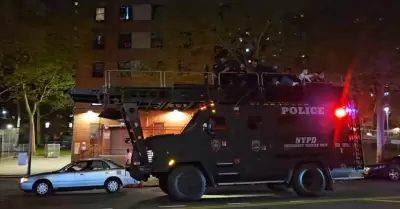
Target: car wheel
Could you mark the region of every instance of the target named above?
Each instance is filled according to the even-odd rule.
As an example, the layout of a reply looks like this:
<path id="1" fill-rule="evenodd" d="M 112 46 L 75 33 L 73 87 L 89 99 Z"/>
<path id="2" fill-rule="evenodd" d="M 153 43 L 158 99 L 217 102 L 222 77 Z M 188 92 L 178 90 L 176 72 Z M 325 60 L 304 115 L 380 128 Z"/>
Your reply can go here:
<path id="1" fill-rule="evenodd" d="M 115 178 L 111 178 L 113 179 L 108 179 L 105 183 L 105 190 L 109 193 L 111 194 L 114 193 L 118 192 L 120 189 L 121 185 L 119 180 Z"/>
<path id="2" fill-rule="evenodd" d="M 168 178 L 168 193 L 171 199 L 181 201 L 194 201 L 198 200 L 202 197 L 206 190 L 206 180 L 204 175 L 202 171 L 197 168 L 193 166 L 183 166 L 175 168 L 169 175 Z"/>
<path id="3" fill-rule="evenodd" d="M 323 171 L 322 170 L 318 165 L 314 164 L 306 164 L 301 166 L 294 172 L 292 183 L 294 191 L 300 196 L 309 196 L 307 197 L 319 196 L 321 192 L 325 189 L 326 185 L 326 178 Z"/>
<path id="4" fill-rule="evenodd" d="M 166 194 L 170 193 L 168 191 L 168 176 L 164 175 L 163 175 L 161 176 L 160 176 L 158 180 L 159 182 L 159 186 L 163 193 L 164 192 Z"/>
<path id="5" fill-rule="evenodd" d="M 389 179 L 393 181 L 397 181 L 400 180 L 400 170 L 396 167 L 392 167 L 388 169 L 388 175 Z"/>
<path id="6" fill-rule="evenodd" d="M 47 181 L 39 181 L 34 184 L 33 189 L 36 194 L 36 195 L 41 196 L 47 196 L 51 194 L 53 189 L 51 183 Z"/>

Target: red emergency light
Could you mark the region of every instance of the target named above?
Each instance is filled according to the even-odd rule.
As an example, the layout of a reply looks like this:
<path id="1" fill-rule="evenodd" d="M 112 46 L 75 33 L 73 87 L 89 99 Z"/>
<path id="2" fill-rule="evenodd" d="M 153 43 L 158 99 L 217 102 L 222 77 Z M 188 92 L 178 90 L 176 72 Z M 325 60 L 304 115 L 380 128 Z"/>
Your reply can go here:
<path id="1" fill-rule="evenodd" d="M 337 108 L 334 113 L 337 118 L 342 118 L 346 116 L 347 114 L 345 108 Z"/>

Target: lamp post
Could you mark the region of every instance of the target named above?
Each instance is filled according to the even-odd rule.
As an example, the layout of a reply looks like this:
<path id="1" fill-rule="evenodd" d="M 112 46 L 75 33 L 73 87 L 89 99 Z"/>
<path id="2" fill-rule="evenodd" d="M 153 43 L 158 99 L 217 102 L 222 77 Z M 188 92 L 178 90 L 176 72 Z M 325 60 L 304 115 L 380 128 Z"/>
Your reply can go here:
<path id="1" fill-rule="evenodd" d="M 386 132 L 387 136 L 387 140 L 389 140 L 389 122 L 388 118 L 390 109 L 388 108 L 390 107 L 384 107 L 384 110 L 386 114 L 386 123 L 387 127 Z"/>

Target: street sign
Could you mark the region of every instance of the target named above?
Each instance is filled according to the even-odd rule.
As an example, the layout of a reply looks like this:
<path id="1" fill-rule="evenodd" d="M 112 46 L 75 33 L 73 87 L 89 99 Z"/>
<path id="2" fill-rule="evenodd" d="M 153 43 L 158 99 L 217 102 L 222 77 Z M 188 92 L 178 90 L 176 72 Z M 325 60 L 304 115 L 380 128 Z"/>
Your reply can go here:
<path id="1" fill-rule="evenodd" d="M 391 140 L 391 143 L 394 144 L 400 144 L 400 140 Z"/>

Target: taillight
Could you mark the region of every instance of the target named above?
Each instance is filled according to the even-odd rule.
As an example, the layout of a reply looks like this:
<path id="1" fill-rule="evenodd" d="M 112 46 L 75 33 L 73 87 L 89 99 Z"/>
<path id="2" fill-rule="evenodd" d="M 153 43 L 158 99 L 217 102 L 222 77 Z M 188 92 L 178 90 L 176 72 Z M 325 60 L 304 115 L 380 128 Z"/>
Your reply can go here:
<path id="1" fill-rule="evenodd" d="M 345 109 L 343 108 L 337 108 L 334 113 L 337 118 L 342 118 L 346 116 L 346 114 L 347 114 Z"/>

